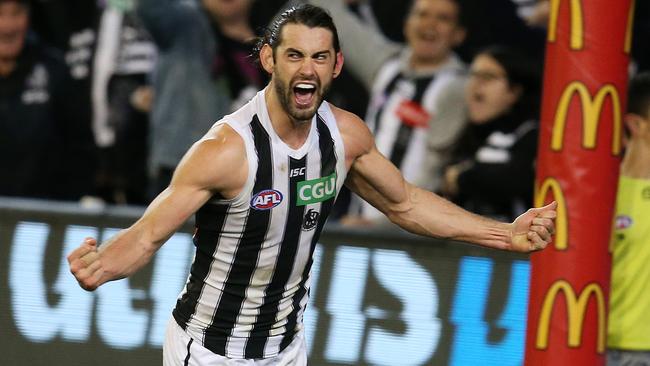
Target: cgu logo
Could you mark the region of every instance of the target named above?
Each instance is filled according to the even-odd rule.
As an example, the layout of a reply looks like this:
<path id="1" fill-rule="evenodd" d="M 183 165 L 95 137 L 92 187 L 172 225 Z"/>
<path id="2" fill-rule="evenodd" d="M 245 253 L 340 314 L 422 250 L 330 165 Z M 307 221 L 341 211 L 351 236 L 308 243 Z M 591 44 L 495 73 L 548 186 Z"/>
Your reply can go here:
<path id="1" fill-rule="evenodd" d="M 264 190 L 258 193 L 251 199 L 250 206 L 257 210 L 268 210 L 273 208 L 277 206 L 281 203 L 283 199 L 283 195 L 279 191 L 270 189 L 268 190 Z"/>
<path id="2" fill-rule="evenodd" d="M 334 171 L 330 176 L 299 182 L 297 186 L 297 194 L 298 198 L 297 203 L 298 206 L 303 206 L 314 203 L 322 202 L 335 197 L 336 193 L 336 174 Z"/>

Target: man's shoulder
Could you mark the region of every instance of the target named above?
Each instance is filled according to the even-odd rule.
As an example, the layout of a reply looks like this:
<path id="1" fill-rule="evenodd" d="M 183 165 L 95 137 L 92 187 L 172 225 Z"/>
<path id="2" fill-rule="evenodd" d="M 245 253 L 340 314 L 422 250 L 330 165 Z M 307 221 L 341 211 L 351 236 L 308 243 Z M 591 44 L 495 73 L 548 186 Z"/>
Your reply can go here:
<path id="1" fill-rule="evenodd" d="M 246 159 L 247 155 L 244 141 L 240 135 L 227 124 L 217 124 L 210 129 L 203 138 L 194 143 L 182 160 L 177 169 L 172 183 L 191 185 L 201 187 L 217 192 L 228 198 L 233 197 L 243 186 L 246 180 L 248 165 Z"/>
<path id="2" fill-rule="evenodd" d="M 217 124 L 226 123 L 236 130 L 246 127 L 256 119 L 261 119 L 261 115 L 264 111 L 258 102 L 259 98 L 259 93 L 258 93 L 242 106 L 233 112 L 224 116 Z"/>
<path id="3" fill-rule="evenodd" d="M 326 102 L 329 109 L 339 128 L 349 126 L 354 127 L 358 125 L 366 125 L 360 117 L 353 113 L 344 109 L 338 107 L 331 103 Z"/>
<path id="4" fill-rule="evenodd" d="M 357 115 L 334 105 L 330 103 L 329 106 L 341 135 L 344 144 L 347 150 L 352 147 L 359 148 L 364 151 L 372 146 L 374 139 L 370 130 L 364 121 Z"/>
<path id="5" fill-rule="evenodd" d="M 240 151 L 245 148 L 244 139 L 236 124 L 232 124 L 227 120 L 222 120 L 213 125 L 203 138 L 200 139 L 196 144 L 206 149 L 210 150 L 215 149 L 227 151 L 238 150 Z"/>
<path id="6" fill-rule="evenodd" d="M 243 164 L 247 157 L 246 150 L 246 144 L 242 135 L 227 123 L 217 123 L 206 133 L 204 137 L 197 141 L 192 147 L 189 155 L 193 157 L 193 160 L 208 170 L 211 168 L 221 171 L 230 171 Z"/>

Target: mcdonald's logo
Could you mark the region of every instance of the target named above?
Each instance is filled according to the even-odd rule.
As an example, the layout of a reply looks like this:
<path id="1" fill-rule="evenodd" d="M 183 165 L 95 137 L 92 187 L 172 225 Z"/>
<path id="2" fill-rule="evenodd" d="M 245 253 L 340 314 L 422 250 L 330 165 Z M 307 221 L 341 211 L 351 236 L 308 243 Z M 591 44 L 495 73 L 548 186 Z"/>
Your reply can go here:
<path id="1" fill-rule="evenodd" d="M 582 4 L 580 0 L 570 0 L 570 48 L 573 50 L 579 50 L 583 48 L 584 44 L 584 24 Z M 550 0 L 550 7 L 548 31 L 548 36 L 547 38 L 548 42 L 555 42 L 557 38 L 558 18 L 559 18 L 560 6 L 563 0 Z"/>
<path id="2" fill-rule="evenodd" d="M 562 149 L 567 116 L 570 103 L 574 95 L 577 94 L 581 103 L 582 111 L 582 120 L 583 132 L 582 147 L 590 149 L 595 148 L 598 128 L 601 113 L 604 102 L 607 97 L 611 98 L 613 119 L 612 150 L 612 154 L 617 155 L 621 152 L 621 131 L 622 127 L 621 116 L 621 104 L 619 94 L 615 86 L 611 84 L 607 84 L 600 88 L 593 98 L 586 86 L 582 83 L 578 81 L 573 81 L 566 88 L 562 94 L 558 103 L 555 115 L 552 136 L 551 146 L 552 150 L 557 151 Z"/>
<path id="3" fill-rule="evenodd" d="M 535 196 L 534 203 L 535 207 L 543 207 L 546 195 L 551 192 L 554 200 L 558 203 L 557 209 L 556 226 L 556 232 L 554 240 L 556 250 L 566 250 L 568 246 L 568 218 L 565 198 L 559 181 L 550 177 L 546 178 L 539 189 L 535 188 Z"/>
<path id="4" fill-rule="evenodd" d="M 578 297 L 573 288 L 567 281 L 559 280 L 552 285 L 545 296 L 540 315 L 537 331 L 536 343 L 535 344 L 537 349 L 547 349 L 550 330 L 550 322 L 553 308 L 555 307 L 556 299 L 560 292 L 564 293 L 565 301 L 567 310 L 568 332 L 568 346 L 573 347 L 577 347 L 581 346 L 583 325 L 586 311 L 589 300 L 592 296 L 596 299 L 598 318 L 597 316 L 598 325 L 597 348 L 597 353 L 603 353 L 605 349 L 605 333 L 606 319 L 605 298 L 601 287 L 596 283 L 592 283 L 586 286 Z"/>

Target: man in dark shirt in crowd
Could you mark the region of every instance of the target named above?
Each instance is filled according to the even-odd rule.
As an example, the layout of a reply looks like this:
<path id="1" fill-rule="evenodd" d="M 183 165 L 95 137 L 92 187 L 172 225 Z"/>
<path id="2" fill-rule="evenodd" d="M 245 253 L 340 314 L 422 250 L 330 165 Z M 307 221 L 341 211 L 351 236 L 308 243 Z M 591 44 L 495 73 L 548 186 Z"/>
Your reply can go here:
<path id="1" fill-rule="evenodd" d="M 0 182 L 0 195 L 76 200 L 92 190 L 92 173 L 94 161 L 94 145 L 88 121 L 77 118 L 75 96 L 69 91 L 70 80 L 66 66 L 56 53 L 39 45 L 38 41 L 28 36 L 29 16 L 29 6 L 26 0 L 0 0 L 0 166 L 3 172 Z"/>

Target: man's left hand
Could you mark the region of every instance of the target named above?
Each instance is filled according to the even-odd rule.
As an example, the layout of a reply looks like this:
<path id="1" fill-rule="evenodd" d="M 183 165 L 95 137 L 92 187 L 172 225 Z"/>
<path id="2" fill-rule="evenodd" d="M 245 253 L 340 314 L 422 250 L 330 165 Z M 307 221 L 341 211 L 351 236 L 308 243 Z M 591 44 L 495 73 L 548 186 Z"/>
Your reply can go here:
<path id="1" fill-rule="evenodd" d="M 557 202 L 554 201 L 548 205 L 540 208 L 532 208 L 515 219 L 512 225 L 511 250 L 519 252 L 530 252 L 544 249 L 552 240 L 552 236 L 555 232 L 555 228 L 554 221 L 557 215 Z"/>

